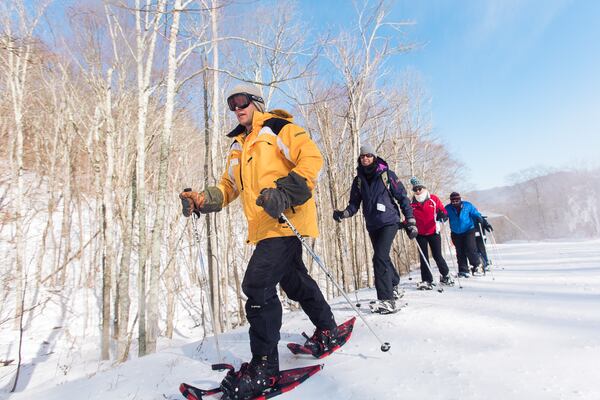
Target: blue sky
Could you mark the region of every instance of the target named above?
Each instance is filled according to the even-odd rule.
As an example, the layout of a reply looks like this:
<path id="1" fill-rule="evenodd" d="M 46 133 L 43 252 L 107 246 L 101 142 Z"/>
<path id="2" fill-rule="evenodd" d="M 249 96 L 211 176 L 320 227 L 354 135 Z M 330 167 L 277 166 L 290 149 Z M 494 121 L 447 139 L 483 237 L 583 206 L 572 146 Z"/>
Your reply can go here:
<path id="1" fill-rule="evenodd" d="M 400 80 L 406 70 L 417 71 L 423 88 L 432 99 L 431 108 L 435 135 L 448 145 L 452 154 L 466 165 L 466 179 L 459 190 L 484 189 L 509 183 L 506 176 L 527 168 L 540 166 L 559 168 L 600 166 L 600 8 L 599 0 L 398 0 L 392 4 L 389 21 L 411 21 L 415 24 L 404 29 L 408 41 L 424 44 L 414 51 L 397 57 L 390 64 Z M 323 34 L 325 29 L 336 30 L 355 26 L 355 13 L 351 0 L 299 0 L 297 4 L 303 19 L 315 35 Z M 55 0 L 50 8 L 51 20 L 60 19 L 66 7 L 73 4 L 73 0 Z M 96 4 L 98 0 L 86 0 Z"/>
<path id="2" fill-rule="evenodd" d="M 394 2 L 389 20 L 413 20 L 416 25 L 406 28 L 408 39 L 425 44 L 414 52 L 396 58 L 393 65 L 399 74 L 406 69 L 418 70 L 424 88 L 432 98 L 432 113 L 435 133 L 468 168 L 466 188 L 484 189 L 509 183 L 506 178 L 510 173 L 536 166 L 557 168 L 589 166 L 600 166 L 600 26 L 600 1 L 535 0 L 459 1 L 442 0 Z M 351 23 L 354 15 L 350 1 L 328 1 L 304 0 L 298 4 L 311 25 L 333 27 Z"/>

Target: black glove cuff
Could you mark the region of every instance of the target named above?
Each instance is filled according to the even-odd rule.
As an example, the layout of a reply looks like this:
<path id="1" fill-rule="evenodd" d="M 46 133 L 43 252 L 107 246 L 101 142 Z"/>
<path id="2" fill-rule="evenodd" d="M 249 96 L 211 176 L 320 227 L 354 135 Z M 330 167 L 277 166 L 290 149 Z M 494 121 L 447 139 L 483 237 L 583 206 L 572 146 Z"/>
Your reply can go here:
<path id="1" fill-rule="evenodd" d="M 205 197 L 204 205 L 200 211 L 202 214 L 221 211 L 223 203 L 224 198 L 222 192 L 218 187 L 214 186 L 206 187 L 204 191 Z"/>
<path id="2" fill-rule="evenodd" d="M 291 207 L 304 204 L 309 199 L 312 197 L 312 192 L 308 186 L 305 178 L 292 171 L 286 176 L 275 181 L 277 188 L 284 192 L 288 199 Z"/>

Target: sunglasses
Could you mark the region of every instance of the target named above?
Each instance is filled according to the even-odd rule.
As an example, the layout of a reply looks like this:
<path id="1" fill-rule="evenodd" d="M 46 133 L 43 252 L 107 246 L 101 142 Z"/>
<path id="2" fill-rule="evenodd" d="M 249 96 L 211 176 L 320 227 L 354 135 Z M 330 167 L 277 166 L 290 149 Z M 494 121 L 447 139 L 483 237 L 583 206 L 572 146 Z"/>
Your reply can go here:
<path id="1" fill-rule="evenodd" d="M 227 102 L 228 106 L 231 111 L 235 111 L 237 109 L 244 109 L 248 107 L 252 101 L 256 101 L 264 103 L 263 97 L 261 97 L 246 93 L 238 93 L 234 94 L 227 98 Z"/>
<path id="2" fill-rule="evenodd" d="M 416 193 L 419 192 L 425 188 L 421 187 L 415 187 L 417 188 L 413 188 L 412 191 Z"/>
<path id="3" fill-rule="evenodd" d="M 372 154 L 362 154 L 361 153 L 360 158 L 372 158 L 375 156 Z"/>

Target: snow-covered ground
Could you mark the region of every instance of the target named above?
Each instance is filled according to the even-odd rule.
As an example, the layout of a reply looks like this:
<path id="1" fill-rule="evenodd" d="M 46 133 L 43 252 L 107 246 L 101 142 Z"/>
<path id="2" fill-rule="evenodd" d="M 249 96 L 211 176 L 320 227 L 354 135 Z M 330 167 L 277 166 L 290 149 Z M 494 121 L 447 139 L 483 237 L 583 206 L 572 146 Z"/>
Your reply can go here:
<path id="1" fill-rule="evenodd" d="M 414 289 L 417 274 L 413 272 L 414 280 L 403 279 L 408 306 L 395 315 L 362 314 L 381 338 L 391 343 L 391 350 L 385 354 L 379 350 L 380 344 L 359 318 L 352 339 L 340 351 L 322 361 L 290 355 L 285 348 L 285 342 L 302 340 L 301 331 L 312 332 L 312 327 L 302 311 L 285 314 L 280 345 L 281 368 L 289 368 L 323 362 L 324 369 L 294 390 L 277 398 L 282 400 L 289 399 L 487 399 L 600 399 L 600 240 L 593 241 L 508 244 L 499 246 L 500 256 L 492 252 L 497 268 L 486 277 L 462 279 L 462 290 L 457 286 L 440 293 L 436 291 L 421 292 Z M 178 384 L 183 381 L 202 387 L 216 386 L 224 373 L 210 371 L 210 364 L 218 361 L 213 340 L 202 342 L 193 337 L 185 341 L 179 339 L 155 354 L 112 367 L 89 359 L 98 355 L 97 344 L 91 341 L 87 353 L 71 355 L 66 359 L 64 350 L 47 355 L 42 348 L 37 356 L 28 358 L 22 377 L 28 385 L 20 385 L 21 392 L 9 396 L 6 392 L 12 367 L 0 367 L 0 385 L 5 391 L 0 398 L 57 400 L 74 399 L 180 399 Z M 219 337 L 224 361 L 238 365 L 250 357 L 246 327 Z M 332 302 L 337 321 L 342 322 L 354 313 L 341 297 Z M 364 304 L 375 295 L 373 290 L 362 290 L 358 295 Z M 47 343 L 52 346 L 52 318 L 48 318 Z M 39 382 L 50 382 L 62 373 L 60 385 L 45 384 L 42 388 Z M 64 376 L 77 378 L 64 382 Z"/>

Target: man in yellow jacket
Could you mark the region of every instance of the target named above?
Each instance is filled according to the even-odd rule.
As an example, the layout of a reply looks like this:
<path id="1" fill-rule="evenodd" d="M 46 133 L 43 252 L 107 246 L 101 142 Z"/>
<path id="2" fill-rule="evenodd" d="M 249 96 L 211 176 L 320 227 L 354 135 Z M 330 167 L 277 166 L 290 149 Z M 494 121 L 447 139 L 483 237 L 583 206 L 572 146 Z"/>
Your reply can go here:
<path id="1" fill-rule="evenodd" d="M 318 233 L 316 207 L 312 194 L 323 160 L 318 148 L 304 129 L 294 124 L 292 116 L 283 110 L 264 111 L 264 102 L 258 89 L 252 85 L 240 84 L 233 89 L 227 99 L 229 109 L 235 113 L 239 125 L 227 135 L 233 139 L 228 156 L 225 170 L 218 185 L 206 188 L 201 192 L 184 192 L 180 194 L 184 207 L 184 216 L 196 211 L 201 213 L 216 212 L 240 196 L 248 227 L 248 243 L 257 244 L 248 265 L 242 284 L 243 291 L 248 298 L 245 307 L 250 327 L 249 331 L 252 361 L 237 374 L 228 374 L 221 384 L 225 399 L 245 399 L 257 396 L 274 383 L 279 371 L 277 345 L 280 338 L 282 310 L 276 289 L 278 282 L 291 300 L 298 301 L 317 329 L 305 345 L 317 356 L 338 345 L 335 319 L 316 282 L 310 277 L 302 259 L 302 246 L 300 241 L 286 224 L 278 220 L 282 212 L 303 236 L 317 237 Z"/>

